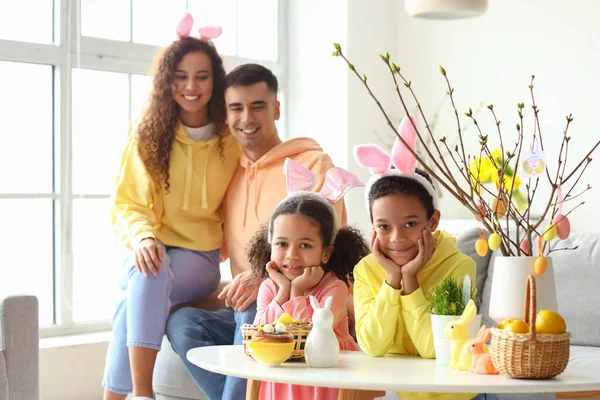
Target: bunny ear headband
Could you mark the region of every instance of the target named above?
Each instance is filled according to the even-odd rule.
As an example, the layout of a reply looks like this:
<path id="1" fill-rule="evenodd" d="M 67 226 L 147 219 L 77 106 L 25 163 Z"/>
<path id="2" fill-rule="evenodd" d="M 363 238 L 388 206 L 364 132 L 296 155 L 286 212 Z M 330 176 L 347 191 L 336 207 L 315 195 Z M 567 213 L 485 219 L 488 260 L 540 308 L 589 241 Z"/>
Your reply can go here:
<path id="1" fill-rule="evenodd" d="M 397 137 L 393 146 L 391 156 L 379 146 L 372 144 L 358 145 L 354 147 L 353 151 L 356 162 L 363 167 L 369 168 L 370 172 L 373 174 L 366 184 L 365 194 L 367 210 L 369 207 L 369 197 L 372 186 L 379 179 L 386 176 L 399 176 L 411 179 L 423 186 L 432 198 L 433 206 L 437 210 L 437 200 L 435 194 L 435 190 L 431 183 L 423 176 L 415 172 L 416 159 L 409 149 Z M 400 123 L 399 131 L 400 135 L 414 152 L 416 133 L 414 126 L 415 120 L 411 115 L 412 123 L 406 115 Z"/>
<path id="2" fill-rule="evenodd" d="M 193 27 L 194 23 L 194 19 L 190 13 L 186 12 L 184 16 L 179 22 L 176 28 L 176 32 L 179 38 L 189 37 Z M 198 29 L 199 37 L 202 40 L 209 40 L 218 38 L 222 32 L 222 28 L 217 26 L 206 26 Z"/>
<path id="3" fill-rule="evenodd" d="M 288 201 L 292 198 L 299 197 L 314 199 L 322 202 L 328 206 L 334 218 L 334 233 L 332 237 L 332 244 L 337 233 L 338 225 L 337 216 L 332 205 L 342 198 L 351 188 L 355 187 L 364 186 L 357 176 L 339 167 L 334 167 L 327 171 L 324 184 L 319 192 L 314 192 L 310 191 L 317 182 L 317 175 L 289 158 L 286 158 L 284 165 L 284 174 L 286 175 L 287 197 L 280 202 L 274 209 L 273 215 L 277 215 L 277 210 Z M 273 221 L 269 220 L 269 227 L 268 240 L 270 244 L 272 240 Z"/>

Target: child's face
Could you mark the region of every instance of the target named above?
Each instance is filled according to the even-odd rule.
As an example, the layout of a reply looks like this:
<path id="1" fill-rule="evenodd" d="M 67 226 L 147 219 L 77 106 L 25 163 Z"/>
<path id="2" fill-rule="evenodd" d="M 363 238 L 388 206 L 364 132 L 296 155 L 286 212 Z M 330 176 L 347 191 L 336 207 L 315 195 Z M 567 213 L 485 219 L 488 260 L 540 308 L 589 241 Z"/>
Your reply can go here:
<path id="1" fill-rule="evenodd" d="M 418 240 L 422 238 L 423 230 L 428 228 L 432 233 L 437 228 L 440 214 L 438 210 L 434 211 L 432 218 L 428 220 L 426 209 L 415 195 L 393 194 L 375 200 L 372 206 L 373 226 L 380 244 L 380 249 L 384 255 L 400 266 L 404 265 L 416 257 L 419 251 Z"/>
<path id="2" fill-rule="evenodd" d="M 322 239 L 319 230 L 319 224 L 311 218 L 302 215 L 294 214 L 279 215 L 275 220 L 273 227 L 273 236 L 271 248 L 271 260 L 276 262 L 280 272 L 288 279 L 291 280 L 301 275 L 306 267 L 320 266 L 328 261 L 331 251 L 330 246 L 324 249 Z"/>

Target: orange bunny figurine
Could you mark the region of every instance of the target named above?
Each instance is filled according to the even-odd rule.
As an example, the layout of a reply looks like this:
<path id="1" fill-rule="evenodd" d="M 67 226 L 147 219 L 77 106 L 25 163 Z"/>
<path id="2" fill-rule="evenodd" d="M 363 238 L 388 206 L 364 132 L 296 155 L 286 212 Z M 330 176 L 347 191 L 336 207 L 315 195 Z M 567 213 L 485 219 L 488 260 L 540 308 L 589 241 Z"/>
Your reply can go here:
<path id="1" fill-rule="evenodd" d="M 468 342 L 467 346 L 468 352 L 471 354 L 472 360 L 470 372 L 478 374 L 499 374 L 499 373 L 492 363 L 489 352 L 485 344 L 489 339 L 491 335 L 490 331 L 484 324 L 480 329 L 475 339 Z"/>

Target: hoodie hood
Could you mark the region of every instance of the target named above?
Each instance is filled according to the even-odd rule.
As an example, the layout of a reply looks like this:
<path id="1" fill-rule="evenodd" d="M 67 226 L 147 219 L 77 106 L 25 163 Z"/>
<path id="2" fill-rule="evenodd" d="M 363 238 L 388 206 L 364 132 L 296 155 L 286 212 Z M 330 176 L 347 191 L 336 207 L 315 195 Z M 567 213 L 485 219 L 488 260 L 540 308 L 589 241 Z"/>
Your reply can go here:
<path id="1" fill-rule="evenodd" d="M 259 171 L 268 169 L 275 164 L 282 165 L 283 160 L 288 157 L 292 158 L 300 154 L 308 152 L 317 152 L 322 153 L 322 148 L 314 139 L 302 137 L 288 140 L 278 144 L 256 161 L 250 160 L 243 151 L 240 157 L 240 165 L 245 171 L 245 179 L 246 185 L 244 203 L 244 213 L 243 224 L 245 228 L 248 211 L 251 185 L 253 186 L 254 196 L 254 208 L 253 212 L 256 218 L 258 218 L 258 186 L 264 177 Z M 283 169 L 279 172 L 283 175 Z"/>

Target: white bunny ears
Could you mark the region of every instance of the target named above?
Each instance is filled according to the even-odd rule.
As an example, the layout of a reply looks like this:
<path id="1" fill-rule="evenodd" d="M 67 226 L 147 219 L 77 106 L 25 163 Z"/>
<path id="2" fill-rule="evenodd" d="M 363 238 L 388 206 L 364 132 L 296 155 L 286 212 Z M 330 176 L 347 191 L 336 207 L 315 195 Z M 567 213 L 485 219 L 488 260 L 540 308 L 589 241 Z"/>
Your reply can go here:
<path id="1" fill-rule="evenodd" d="M 313 309 L 313 311 L 315 311 L 320 308 L 321 308 L 316 297 L 311 295 L 309 298 L 310 299 L 310 303 Z M 330 310 L 333 299 L 333 297 L 332 296 L 328 296 L 325 301 L 323 309 L 324 308 Z"/>
<path id="2" fill-rule="evenodd" d="M 300 197 L 315 199 L 322 202 L 327 205 L 333 215 L 334 223 L 334 231 L 332 237 L 332 243 L 337 233 L 338 225 L 337 216 L 332 206 L 346 194 L 352 187 L 364 186 L 357 176 L 339 167 L 334 167 L 327 171 L 324 184 L 319 192 L 311 192 L 317 181 L 317 175 L 293 160 L 286 158 L 284 165 L 284 173 L 286 176 L 287 197 L 282 200 L 275 208 L 272 215 L 278 215 L 278 209 L 283 206 L 293 198 Z M 272 242 L 273 221 L 271 216 L 268 228 L 268 243 Z"/>
<path id="3" fill-rule="evenodd" d="M 416 159 L 409 149 L 398 139 L 396 139 L 390 155 L 378 145 L 372 144 L 358 145 L 354 147 L 353 151 L 356 162 L 361 166 L 368 168 L 373 175 L 368 181 L 366 185 L 365 193 L 367 209 L 369 209 L 369 196 L 372 186 L 376 181 L 385 176 L 401 176 L 414 180 L 426 189 L 432 199 L 434 209 L 437 209 L 437 201 L 434 187 L 426 178 L 419 174 L 415 173 L 415 169 Z M 414 117 L 410 116 L 412 123 L 409 119 L 409 116 L 405 116 L 400 123 L 399 131 L 400 135 L 413 151 L 416 137 L 416 132 L 414 127 L 415 121 Z"/>

